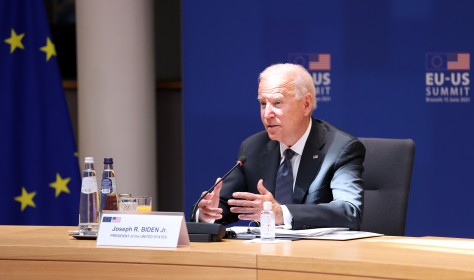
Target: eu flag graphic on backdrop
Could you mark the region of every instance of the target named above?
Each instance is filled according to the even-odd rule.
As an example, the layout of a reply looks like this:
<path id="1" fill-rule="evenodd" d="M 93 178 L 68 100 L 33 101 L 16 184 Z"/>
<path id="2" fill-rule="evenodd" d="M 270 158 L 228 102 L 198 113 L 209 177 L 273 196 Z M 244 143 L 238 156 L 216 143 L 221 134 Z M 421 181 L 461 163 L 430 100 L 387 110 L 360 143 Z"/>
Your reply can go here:
<path id="1" fill-rule="evenodd" d="M 43 0 L 0 0 L 0 224 L 37 225 L 77 225 L 80 184 L 80 173 L 73 133 L 59 71 L 53 38 L 51 38 Z"/>

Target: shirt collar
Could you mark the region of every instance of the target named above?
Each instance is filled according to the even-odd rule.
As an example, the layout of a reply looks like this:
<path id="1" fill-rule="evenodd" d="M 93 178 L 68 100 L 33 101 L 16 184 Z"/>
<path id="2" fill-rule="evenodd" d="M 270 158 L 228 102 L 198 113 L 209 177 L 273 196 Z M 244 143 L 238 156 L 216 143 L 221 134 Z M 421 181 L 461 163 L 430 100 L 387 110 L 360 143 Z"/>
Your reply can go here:
<path id="1" fill-rule="evenodd" d="M 310 131 L 312 126 L 312 118 L 310 118 L 310 121 L 308 127 L 305 132 L 302 136 L 291 148 L 296 154 L 301 155 L 302 155 L 303 150 L 306 142 L 309 136 Z M 280 150 L 281 158 L 283 158 L 283 155 L 284 151 L 289 147 L 284 144 L 280 142 Z"/>

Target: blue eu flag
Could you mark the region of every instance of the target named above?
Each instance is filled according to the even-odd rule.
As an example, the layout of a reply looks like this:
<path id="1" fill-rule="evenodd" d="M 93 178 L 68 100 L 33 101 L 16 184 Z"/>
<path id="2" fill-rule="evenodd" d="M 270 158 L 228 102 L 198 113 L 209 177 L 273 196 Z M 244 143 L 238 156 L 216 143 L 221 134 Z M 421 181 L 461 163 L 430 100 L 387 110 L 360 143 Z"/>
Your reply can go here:
<path id="1" fill-rule="evenodd" d="M 0 224 L 33 225 L 77 225 L 80 187 L 80 174 L 73 133 L 61 81 L 57 60 L 55 46 L 50 33 L 43 0 L 0 0 Z"/>

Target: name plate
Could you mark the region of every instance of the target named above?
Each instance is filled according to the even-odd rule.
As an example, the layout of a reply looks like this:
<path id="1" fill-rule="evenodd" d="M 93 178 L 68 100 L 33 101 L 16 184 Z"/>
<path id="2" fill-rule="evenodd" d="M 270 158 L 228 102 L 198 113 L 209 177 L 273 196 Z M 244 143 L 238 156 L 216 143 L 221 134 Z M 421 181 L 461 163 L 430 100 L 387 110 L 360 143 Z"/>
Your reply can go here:
<path id="1" fill-rule="evenodd" d="M 146 213 L 136 212 L 131 213 L 127 212 L 107 211 L 103 211 L 97 239 L 97 246 L 128 246 L 151 247 L 156 247 L 175 248 L 179 245 L 189 245 L 189 238 L 183 213 L 171 212 L 150 212 Z"/>

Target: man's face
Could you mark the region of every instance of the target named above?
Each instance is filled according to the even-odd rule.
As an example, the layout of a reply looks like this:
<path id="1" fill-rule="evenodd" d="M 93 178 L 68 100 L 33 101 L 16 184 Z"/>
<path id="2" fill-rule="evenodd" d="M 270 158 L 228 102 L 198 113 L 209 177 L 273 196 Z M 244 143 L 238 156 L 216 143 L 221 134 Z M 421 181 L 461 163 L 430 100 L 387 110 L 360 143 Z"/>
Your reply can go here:
<path id="1" fill-rule="evenodd" d="M 258 98 L 260 105 L 261 120 L 271 140 L 279 141 L 288 146 L 291 146 L 303 135 L 307 128 L 312 109 L 312 102 L 311 94 L 306 94 L 300 99 L 295 99 L 295 86 L 292 80 L 282 77 L 272 77 L 261 80 L 258 89 Z"/>

